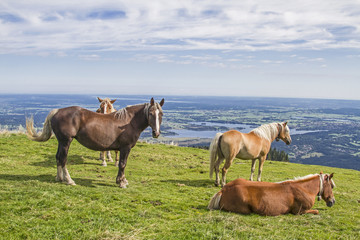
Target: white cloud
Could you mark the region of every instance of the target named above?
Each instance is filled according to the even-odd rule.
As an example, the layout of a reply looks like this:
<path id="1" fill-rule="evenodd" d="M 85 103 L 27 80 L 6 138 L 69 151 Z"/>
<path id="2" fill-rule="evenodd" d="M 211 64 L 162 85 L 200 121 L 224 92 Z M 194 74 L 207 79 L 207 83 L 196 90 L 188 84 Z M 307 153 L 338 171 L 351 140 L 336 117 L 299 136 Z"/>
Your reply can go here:
<path id="1" fill-rule="evenodd" d="M 80 58 L 84 60 L 91 60 L 89 61 L 99 60 L 101 57 L 98 55 L 94 54 L 90 54 L 88 55 L 79 55 L 79 59 Z"/>
<path id="2" fill-rule="evenodd" d="M 284 1 L 268 1 L 264 0 L 252 1 L 221 1 L 217 0 L 203 1 L 189 0 L 177 1 L 157 0 L 151 1 L 139 0 L 116 2 L 108 0 L 88 1 L 84 0 L 72 1 L 67 0 L 58 2 L 34 0 L 23 1 L 17 0 L 1 0 L 0 8 L 0 53 L 66 52 L 80 49 L 88 51 L 157 50 L 244 50 L 248 51 L 267 50 L 283 51 L 305 49 L 330 49 L 349 48 L 360 49 L 360 3 L 349 0 L 337 1 L 333 0 L 312 1 L 308 0 Z"/>

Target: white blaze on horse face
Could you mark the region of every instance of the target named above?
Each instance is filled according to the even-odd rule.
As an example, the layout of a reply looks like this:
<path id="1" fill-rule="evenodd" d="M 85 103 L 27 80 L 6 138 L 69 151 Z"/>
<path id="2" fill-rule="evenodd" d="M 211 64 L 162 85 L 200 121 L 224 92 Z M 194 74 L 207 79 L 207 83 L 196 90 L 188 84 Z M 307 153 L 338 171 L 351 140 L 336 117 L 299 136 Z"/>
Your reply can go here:
<path id="1" fill-rule="evenodd" d="M 156 133 L 159 133 L 160 129 L 159 115 L 159 111 L 158 108 L 155 112 L 156 122 Z"/>
<path id="2" fill-rule="evenodd" d="M 106 114 L 107 112 L 107 104 L 104 104 L 104 112 L 102 113 Z"/>

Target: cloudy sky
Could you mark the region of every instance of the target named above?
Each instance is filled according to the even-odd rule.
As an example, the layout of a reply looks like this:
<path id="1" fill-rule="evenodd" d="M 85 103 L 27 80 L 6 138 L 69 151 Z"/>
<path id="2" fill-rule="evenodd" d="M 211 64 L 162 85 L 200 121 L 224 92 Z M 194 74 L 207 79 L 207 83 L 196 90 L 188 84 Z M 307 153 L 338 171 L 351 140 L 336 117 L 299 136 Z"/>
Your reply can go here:
<path id="1" fill-rule="evenodd" d="M 299 97 L 347 99 L 360 99 L 360 0 L 302 0 L 283 1 L 254 0 L 250 1 L 226 0 L 181 0 L 141 0 L 116 1 L 112 0 L 68 0 L 54 1 L 32 0 L 0 0 L 0 93 L 43 93 L 94 94 L 199 95 L 244 96 Z"/>

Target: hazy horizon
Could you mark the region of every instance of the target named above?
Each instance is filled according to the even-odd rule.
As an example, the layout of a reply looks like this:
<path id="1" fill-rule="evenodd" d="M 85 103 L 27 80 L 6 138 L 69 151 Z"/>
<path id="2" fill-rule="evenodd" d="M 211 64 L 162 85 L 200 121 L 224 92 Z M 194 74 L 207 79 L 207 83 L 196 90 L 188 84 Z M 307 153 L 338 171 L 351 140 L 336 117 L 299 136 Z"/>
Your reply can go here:
<path id="1" fill-rule="evenodd" d="M 170 97 L 177 97 L 184 98 L 188 97 L 201 98 L 209 98 L 213 97 L 220 98 L 233 98 L 256 99 L 282 99 L 305 100 L 315 100 L 344 101 L 360 101 L 360 99 L 346 99 L 324 98 L 298 97 L 283 97 L 261 96 L 234 96 L 212 95 L 180 95 L 158 94 L 113 94 L 91 93 L 1 93 L 0 91 L 0 96 L 4 96 L 8 95 L 10 96 L 19 95 L 23 95 L 27 96 L 32 95 L 44 96 L 48 95 L 61 96 L 61 95 L 68 96 L 93 96 L 102 98 L 107 97 L 119 99 L 123 98 L 132 97 L 147 97 L 151 98 L 152 97 L 157 98 L 154 100 L 162 100 L 159 98 Z"/>

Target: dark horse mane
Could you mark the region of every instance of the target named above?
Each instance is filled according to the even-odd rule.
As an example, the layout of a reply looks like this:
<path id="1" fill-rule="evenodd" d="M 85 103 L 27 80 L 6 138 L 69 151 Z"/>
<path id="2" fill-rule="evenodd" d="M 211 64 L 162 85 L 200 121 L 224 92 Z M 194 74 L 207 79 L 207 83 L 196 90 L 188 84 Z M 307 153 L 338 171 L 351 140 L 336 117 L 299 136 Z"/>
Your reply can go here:
<path id="1" fill-rule="evenodd" d="M 144 112 L 146 117 L 148 117 L 149 111 L 150 106 L 151 108 L 151 104 L 149 103 L 145 103 L 143 104 L 129 105 L 123 108 L 116 111 L 114 115 L 114 116 L 116 119 L 125 120 L 129 117 L 130 117 L 131 112 L 130 114 L 129 109 L 136 107 L 140 107 L 144 106 Z M 155 103 L 157 108 L 160 108 L 161 110 L 161 107 L 159 103 Z"/>

